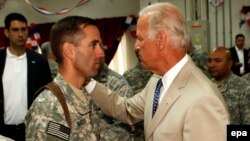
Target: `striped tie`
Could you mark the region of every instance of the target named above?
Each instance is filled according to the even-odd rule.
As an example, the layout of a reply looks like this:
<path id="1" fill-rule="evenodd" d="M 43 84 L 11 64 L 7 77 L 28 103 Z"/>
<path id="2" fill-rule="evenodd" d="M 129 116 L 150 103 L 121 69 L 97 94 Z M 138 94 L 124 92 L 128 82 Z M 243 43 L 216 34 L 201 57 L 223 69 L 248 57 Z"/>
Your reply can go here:
<path id="1" fill-rule="evenodd" d="M 153 111 L 152 116 L 153 117 L 157 109 L 159 100 L 160 96 L 159 98 L 160 94 L 160 90 L 163 84 L 162 83 L 162 79 L 159 79 L 157 83 L 154 95 L 153 107 Z"/>

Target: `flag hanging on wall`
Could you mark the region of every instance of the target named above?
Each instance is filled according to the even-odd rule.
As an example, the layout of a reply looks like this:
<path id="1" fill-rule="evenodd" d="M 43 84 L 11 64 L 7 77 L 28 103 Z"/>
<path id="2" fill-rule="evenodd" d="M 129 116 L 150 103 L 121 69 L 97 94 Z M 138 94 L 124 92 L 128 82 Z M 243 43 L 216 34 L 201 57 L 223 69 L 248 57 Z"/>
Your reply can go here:
<path id="1" fill-rule="evenodd" d="M 29 27 L 30 28 L 29 31 L 29 35 L 28 39 L 26 43 L 26 48 L 32 49 L 35 50 L 39 49 L 41 42 L 42 42 L 40 34 L 36 28 L 35 29 L 36 25 L 37 24 L 32 23 Z"/>

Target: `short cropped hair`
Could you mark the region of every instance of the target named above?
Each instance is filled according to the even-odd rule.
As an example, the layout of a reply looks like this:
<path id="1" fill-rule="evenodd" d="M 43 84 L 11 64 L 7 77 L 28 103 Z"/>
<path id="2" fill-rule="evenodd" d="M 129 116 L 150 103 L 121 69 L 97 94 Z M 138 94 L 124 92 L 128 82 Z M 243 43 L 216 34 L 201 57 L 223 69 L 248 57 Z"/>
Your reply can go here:
<path id="1" fill-rule="evenodd" d="M 27 26 L 27 20 L 22 14 L 18 13 L 11 13 L 7 15 L 4 22 L 5 22 L 5 28 L 8 29 L 10 28 L 10 23 L 15 20 L 24 22 Z"/>
<path id="2" fill-rule="evenodd" d="M 82 34 L 82 28 L 84 28 L 88 26 L 89 25 L 93 25 L 97 27 L 97 22 L 93 19 L 87 17 L 77 16 L 70 16 L 60 20 L 53 25 L 51 31 L 50 41 L 52 50 L 53 53 L 56 58 L 56 60 L 58 63 L 62 62 L 62 52 L 61 48 L 63 44 L 67 42 L 70 43 L 71 43 L 77 46 L 79 44 L 80 40 L 84 34 L 83 32 Z"/>
<path id="3" fill-rule="evenodd" d="M 240 33 L 236 35 L 235 38 L 236 39 L 240 38 L 238 37 L 243 37 L 245 40 L 245 36 L 242 34 Z"/>

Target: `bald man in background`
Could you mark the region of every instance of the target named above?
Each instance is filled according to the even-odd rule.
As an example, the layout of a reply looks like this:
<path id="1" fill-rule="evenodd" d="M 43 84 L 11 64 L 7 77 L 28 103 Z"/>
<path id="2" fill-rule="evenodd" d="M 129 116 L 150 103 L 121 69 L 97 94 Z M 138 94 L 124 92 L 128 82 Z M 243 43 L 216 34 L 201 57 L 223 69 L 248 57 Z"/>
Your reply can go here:
<path id="1" fill-rule="evenodd" d="M 249 82 L 242 78 L 234 74 L 231 70 L 231 68 L 233 64 L 233 62 L 230 51 L 227 48 L 223 47 L 217 47 L 209 54 L 208 61 L 208 69 L 210 74 L 213 78 L 212 79 L 217 85 L 221 93 L 225 100 L 230 116 L 230 124 L 239 125 L 246 124 L 250 124 L 250 87 Z"/>

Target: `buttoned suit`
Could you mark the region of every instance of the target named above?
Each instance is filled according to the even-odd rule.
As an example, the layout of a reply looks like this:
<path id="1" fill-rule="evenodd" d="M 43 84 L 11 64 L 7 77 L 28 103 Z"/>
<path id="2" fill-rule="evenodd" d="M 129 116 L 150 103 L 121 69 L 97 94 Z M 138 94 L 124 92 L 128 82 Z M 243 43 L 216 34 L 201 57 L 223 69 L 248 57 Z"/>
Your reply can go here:
<path id="1" fill-rule="evenodd" d="M 27 63 L 27 89 L 28 93 L 27 95 L 28 101 L 27 99 L 28 105 L 28 109 L 31 105 L 34 97 L 35 92 L 41 87 L 51 81 L 52 81 L 51 75 L 48 62 L 47 59 L 35 52 L 29 49 L 26 49 Z M 3 118 L 4 112 L 4 102 L 3 87 L 3 83 L 2 78 L 5 66 L 6 58 L 6 48 L 2 48 L 1 50 L 0 48 L 0 76 L 1 74 L 0 86 L 0 126 L 4 124 L 4 116 Z"/>
<path id="2" fill-rule="evenodd" d="M 90 95 L 92 99 L 98 103 L 104 112 L 130 124 L 136 123 L 144 118 L 145 137 L 146 141 L 217 141 L 226 141 L 226 126 L 229 122 L 228 117 L 228 113 L 225 107 L 224 101 L 220 93 L 216 87 L 194 64 L 190 57 L 187 62 L 177 75 L 170 86 L 162 100 L 153 118 L 152 117 L 152 113 L 153 97 L 157 81 L 158 81 L 160 77 L 156 75 L 152 76 L 149 82 L 143 91 L 129 99 L 120 98 L 116 94 L 97 83 L 94 89 Z"/>

